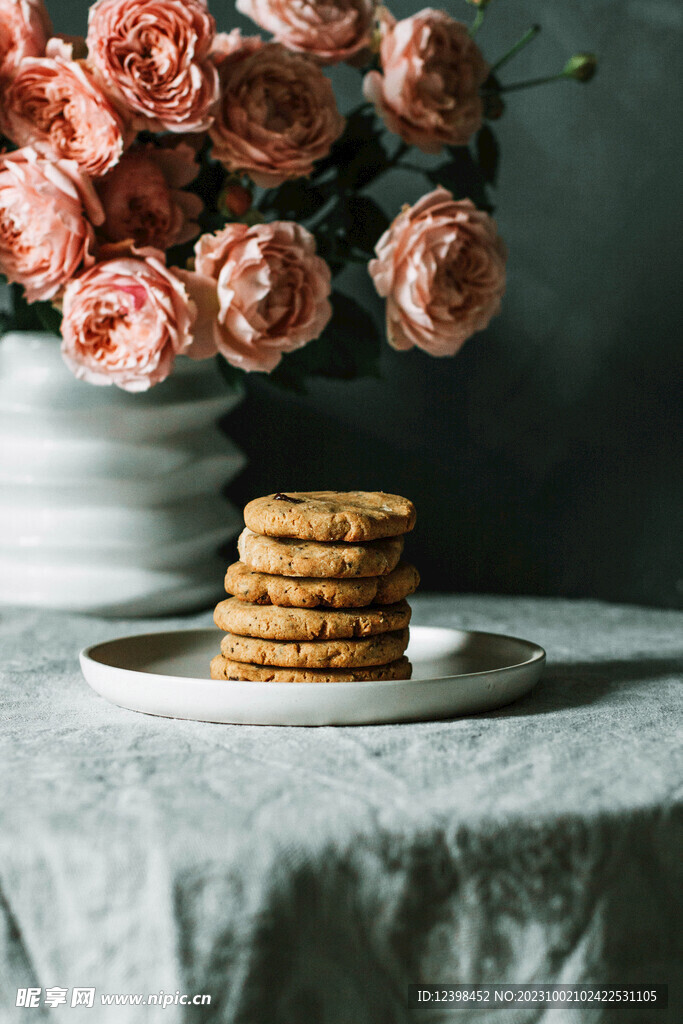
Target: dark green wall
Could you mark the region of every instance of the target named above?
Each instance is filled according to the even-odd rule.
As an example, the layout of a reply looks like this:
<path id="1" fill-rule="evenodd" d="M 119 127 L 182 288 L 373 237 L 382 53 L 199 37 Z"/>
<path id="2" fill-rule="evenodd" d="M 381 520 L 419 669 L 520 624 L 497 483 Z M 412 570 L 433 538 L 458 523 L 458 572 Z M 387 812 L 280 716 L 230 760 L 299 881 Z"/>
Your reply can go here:
<path id="1" fill-rule="evenodd" d="M 306 399 L 282 394 L 256 375 L 249 379 L 249 398 L 228 424 L 251 457 L 251 465 L 233 492 L 239 501 L 265 491 L 321 486 L 379 488 L 407 493 L 418 503 L 419 526 L 409 547 L 430 588 L 583 595 L 671 605 L 681 601 L 681 292 L 680 147 L 674 148 L 674 128 L 681 107 L 679 0 L 594 0 L 509 2 L 494 0 L 479 40 L 489 60 L 498 56 L 535 20 L 543 24 L 542 36 L 504 72 L 508 81 L 558 70 L 573 50 L 596 50 L 601 72 L 588 87 L 569 82 L 516 95 L 498 129 L 503 151 L 496 219 L 510 249 L 508 293 L 503 312 L 486 334 L 474 337 L 455 360 L 435 361 L 419 353 L 385 354 L 382 380 L 345 385 L 320 384 Z M 382 189 L 381 201 L 391 214 L 425 190 L 420 182 L 397 174 Z M 86 3 L 49 3 L 58 30 L 84 31 Z M 358 101 L 359 76 L 345 68 L 339 75 L 346 107 Z M 247 23 L 235 16 L 233 3 L 211 2 L 221 29 Z M 371 300 L 371 289 L 361 271 L 345 283 Z M 445 5 L 454 16 L 469 20 L 472 10 L 464 1 Z M 390 7 L 399 17 L 416 11 L 417 5 L 397 0 Z"/>

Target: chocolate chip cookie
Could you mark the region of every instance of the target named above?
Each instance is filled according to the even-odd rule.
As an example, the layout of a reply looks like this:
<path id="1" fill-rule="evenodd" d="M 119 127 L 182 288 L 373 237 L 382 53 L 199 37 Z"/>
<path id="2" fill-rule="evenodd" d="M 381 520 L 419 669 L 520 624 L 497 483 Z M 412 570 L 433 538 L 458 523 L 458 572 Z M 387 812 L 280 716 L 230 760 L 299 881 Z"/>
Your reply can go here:
<path id="1" fill-rule="evenodd" d="M 405 652 L 409 638 L 409 629 L 405 629 L 354 639 L 316 640 L 302 642 L 269 640 L 226 633 L 221 641 L 221 653 L 229 660 L 280 667 L 321 668 L 344 668 L 373 665 L 381 665 L 396 660 Z"/>
<path id="2" fill-rule="evenodd" d="M 252 500 L 244 509 L 245 525 L 255 533 L 269 536 L 328 542 L 348 542 L 355 543 L 402 535 L 414 528 L 416 517 L 415 507 L 412 502 L 402 496 L 380 492 L 353 491 L 349 492 L 329 491 L 303 492 L 281 492 Z"/>
<path id="3" fill-rule="evenodd" d="M 393 570 L 384 576 L 331 579 L 308 577 L 289 578 L 255 571 L 239 561 L 229 566 L 225 579 L 225 590 L 241 601 L 254 604 L 304 608 L 328 607 L 333 608 L 357 608 L 373 605 L 393 604 L 412 594 L 419 586 L 419 575 L 417 569 L 409 563 L 402 562 Z"/>
<path id="4" fill-rule="evenodd" d="M 322 669 L 288 668 L 257 665 L 233 661 L 219 654 L 211 661 L 211 678 L 216 680 L 278 682 L 331 682 L 410 679 L 413 668 L 408 658 L 403 656 L 385 665 L 339 669 Z"/>
<path id="5" fill-rule="evenodd" d="M 277 640 L 317 640 L 361 637 L 403 629 L 409 625 L 412 610 L 405 600 L 393 605 L 346 610 L 288 608 L 251 604 L 240 601 L 233 597 L 218 603 L 214 613 L 214 621 L 220 629 L 237 635 Z"/>
<path id="6" fill-rule="evenodd" d="M 238 549 L 241 560 L 252 570 L 282 576 L 336 578 L 378 576 L 391 572 L 397 565 L 405 543 L 402 536 L 354 544 L 341 542 L 334 543 L 271 537 L 259 535 L 246 528 L 238 539 Z"/>

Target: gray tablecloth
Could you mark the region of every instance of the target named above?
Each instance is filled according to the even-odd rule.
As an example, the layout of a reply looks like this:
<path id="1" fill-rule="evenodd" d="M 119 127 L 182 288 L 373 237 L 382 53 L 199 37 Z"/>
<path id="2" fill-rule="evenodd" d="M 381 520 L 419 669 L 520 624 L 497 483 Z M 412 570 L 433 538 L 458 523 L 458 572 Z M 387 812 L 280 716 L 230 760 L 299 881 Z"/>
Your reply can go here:
<path id="1" fill-rule="evenodd" d="M 680 1010 L 658 1011 L 408 1011 L 405 1007 L 409 982 L 669 982 L 672 1008 L 680 997 L 682 857 L 680 655 L 683 617 L 673 612 L 581 602 L 476 597 L 416 598 L 414 621 L 517 634 L 541 643 L 550 655 L 545 677 L 532 694 L 502 711 L 451 721 L 393 726 L 305 729 L 226 726 L 151 718 L 111 706 L 88 689 L 78 670 L 77 650 L 90 642 L 131 632 L 210 623 L 209 615 L 172 620 L 126 622 L 6 610 L 0 616 L 2 663 L 0 739 L 0 1021 L 40 1020 L 43 1010 L 15 1009 L 17 987 L 51 988 L 96 987 L 96 994 L 211 994 L 210 1007 L 59 1007 L 48 1018 L 94 1022 L 238 1022 L 246 1024 L 390 1024 L 419 1019 L 509 1023 L 526 1021 L 681 1020 Z"/>

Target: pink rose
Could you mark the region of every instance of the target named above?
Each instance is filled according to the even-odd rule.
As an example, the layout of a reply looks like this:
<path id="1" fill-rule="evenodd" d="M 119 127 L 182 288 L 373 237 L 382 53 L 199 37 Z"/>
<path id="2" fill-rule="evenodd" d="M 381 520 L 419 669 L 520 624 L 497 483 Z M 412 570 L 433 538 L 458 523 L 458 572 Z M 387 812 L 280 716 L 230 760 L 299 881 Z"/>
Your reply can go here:
<path id="1" fill-rule="evenodd" d="M 214 41 L 215 23 L 202 0 L 100 0 L 90 10 L 87 41 L 90 57 L 108 87 L 122 105 L 136 116 L 136 127 L 174 132 L 202 131 L 211 123 L 210 109 L 218 97 L 218 74 L 209 56 Z"/>
<path id="2" fill-rule="evenodd" d="M 22 58 L 42 56 L 45 51 L 46 42 L 51 32 L 50 20 L 42 0 L 0 0 L 0 79 L 10 78 L 16 71 Z"/>
<path id="3" fill-rule="evenodd" d="M 31 145 L 44 155 L 75 160 L 83 172 L 93 177 L 101 176 L 118 161 L 124 149 L 124 124 L 83 63 L 64 59 L 28 58 L 23 60 L 4 97 L 6 134 L 20 145 Z"/>
<path id="4" fill-rule="evenodd" d="M 198 196 L 182 190 L 194 180 L 199 170 L 195 150 L 185 142 L 178 142 L 174 145 L 157 146 L 153 144 L 137 145 L 126 153 L 115 168 L 98 183 L 98 192 L 105 211 L 105 219 L 102 232 L 111 242 L 132 239 L 137 245 L 150 246 L 164 250 L 174 245 L 188 241 L 199 234 L 200 229 L 196 220 L 202 211 L 203 203 Z"/>
<path id="5" fill-rule="evenodd" d="M 237 0 L 236 8 L 274 36 L 276 40 L 291 50 L 309 54 L 324 63 L 335 63 L 357 57 L 360 51 L 370 47 L 377 4 L 375 0 L 300 0 L 296 3 L 286 0 Z"/>
<path id="6" fill-rule="evenodd" d="M 96 385 L 116 385 L 129 392 L 144 391 L 169 376 L 177 354 L 190 354 L 197 311 L 182 280 L 165 266 L 163 253 L 153 249 L 141 249 L 97 263 L 66 286 L 63 300 L 62 343 L 63 358 L 76 377 Z"/>
<path id="7" fill-rule="evenodd" d="M 443 145 L 466 145 L 474 132 L 481 126 L 483 106 L 478 90 L 488 76 L 488 66 L 475 42 L 469 36 L 467 26 L 451 18 L 442 11 L 426 9 L 412 17 L 398 22 L 389 16 L 384 19 L 380 51 L 382 73 L 373 70 L 365 76 L 363 87 L 365 97 L 374 104 L 389 129 L 408 143 L 428 153 L 439 153 Z"/>
<path id="8" fill-rule="evenodd" d="M 219 352 L 233 365 L 244 370 L 271 371 L 279 364 L 282 354 L 299 348 L 320 335 L 331 317 L 330 303 L 331 277 L 327 264 L 316 254 L 314 237 L 297 223 L 274 222 L 247 227 L 243 224 L 231 224 L 215 234 L 202 236 L 195 248 L 197 274 L 214 283 L 214 308 L 208 303 L 204 309 L 204 317 L 213 316 L 216 345 Z"/>
<path id="9" fill-rule="evenodd" d="M 98 199 L 88 180 L 82 175 L 73 161 L 43 159 L 30 147 L 0 157 L 0 272 L 5 274 L 9 281 L 23 284 L 28 302 L 51 299 L 58 294 L 63 286 L 81 267 L 91 265 L 94 259 L 90 251 L 94 236 L 92 224 L 102 223 L 103 214 Z"/>
<path id="10" fill-rule="evenodd" d="M 254 50 L 239 50 L 221 63 L 222 96 L 210 134 L 213 144 L 213 154 L 229 170 L 247 173 L 261 188 L 274 187 L 286 180 L 311 174 L 315 161 L 329 154 L 332 143 L 342 134 L 345 122 L 338 111 L 331 83 L 311 59 L 288 51 L 275 42 Z"/>
<path id="11" fill-rule="evenodd" d="M 405 207 L 376 245 L 377 259 L 370 261 L 369 270 L 379 295 L 387 299 L 386 316 L 388 340 L 395 349 L 404 350 L 416 345 L 434 356 L 454 355 L 472 334 L 485 328 L 498 311 L 505 288 L 507 249 L 497 234 L 495 221 L 467 200 L 455 201 L 450 192 L 440 187 L 421 199 L 412 207 Z"/>
<path id="12" fill-rule="evenodd" d="M 58 33 L 49 39 L 45 48 L 45 56 L 50 58 L 59 59 L 66 61 L 85 60 L 87 57 L 87 45 L 84 37 L 77 35 L 73 35 Z"/>
<path id="13" fill-rule="evenodd" d="M 230 33 L 216 33 L 211 53 L 211 58 L 220 75 L 221 69 L 227 58 L 239 52 L 243 56 L 262 48 L 263 42 L 260 36 L 253 36 L 243 37 L 239 29 L 233 29 Z"/>

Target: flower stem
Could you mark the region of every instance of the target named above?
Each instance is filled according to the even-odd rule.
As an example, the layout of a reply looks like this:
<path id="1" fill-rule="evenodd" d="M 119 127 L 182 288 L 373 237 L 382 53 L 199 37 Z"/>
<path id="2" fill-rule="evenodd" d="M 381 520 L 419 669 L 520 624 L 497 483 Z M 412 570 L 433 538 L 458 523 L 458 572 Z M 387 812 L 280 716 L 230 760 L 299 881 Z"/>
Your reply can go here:
<path id="1" fill-rule="evenodd" d="M 506 64 L 519 52 L 534 39 L 541 32 L 541 25 L 535 24 L 529 28 L 525 34 L 515 43 L 513 47 L 502 56 L 491 68 L 491 73 L 495 73 Z"/>
<path id="2" fill-rule="evenodd" d="M 485 20 L 486 14 L 486 7 L 479 7 L 473 23 L 469 29 L 469 33 L 470 37 L 474 37 Z"/>
<path id="3" fill-rule="evenodd" d="M 564 71 L 556 74 L 552 75 L 501 86 L 498 91 L 501 93 L 505 93 L 522 90 L 559 81 L 568 77 Z"/>

